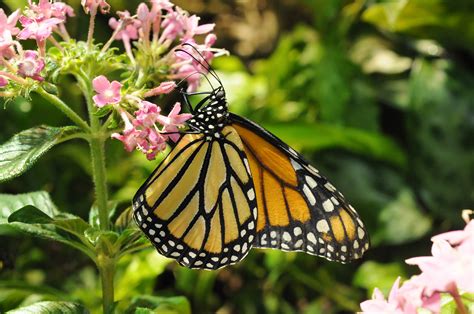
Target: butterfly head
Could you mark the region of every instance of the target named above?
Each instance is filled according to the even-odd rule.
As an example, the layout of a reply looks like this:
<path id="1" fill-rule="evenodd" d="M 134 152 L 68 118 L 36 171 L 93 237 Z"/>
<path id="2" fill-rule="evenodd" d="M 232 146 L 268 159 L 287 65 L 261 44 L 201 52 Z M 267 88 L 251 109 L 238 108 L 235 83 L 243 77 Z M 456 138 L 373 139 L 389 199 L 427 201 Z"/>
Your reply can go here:
<path id="1" fill-rule="evenodd" d="M 209 96 L 205 98 L 205 102 L 196 110 L 193 117 L 188 121 L 188 125 L 193 129 L 205 135 L 208 140 L 220 137 L 222 128 L 227 124 L 228 112 L 228 105 L 225 96 L 225 92 L 224 87 L 220 86 L 213 90 Z"/>

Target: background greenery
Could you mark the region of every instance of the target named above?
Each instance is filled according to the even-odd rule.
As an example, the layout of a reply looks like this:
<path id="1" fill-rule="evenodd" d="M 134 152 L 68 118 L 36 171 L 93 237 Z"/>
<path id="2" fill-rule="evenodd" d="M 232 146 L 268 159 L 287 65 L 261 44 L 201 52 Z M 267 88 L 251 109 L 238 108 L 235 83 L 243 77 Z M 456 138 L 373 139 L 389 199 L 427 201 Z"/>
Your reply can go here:
<path id="1" fill-rule="evenodd" d="M 474 3 L 468 0 L 328 1 L 320 0 L 236 1 L 175 1 L 182 7 L 203 17 L 203 22 L 217 22 L 218 46 L 230 50 L 231 56 L 216 60 L 214 64 L 225 85 L 231 110 L 263 125 L 301 152 L 337 186 L 358 210 L 369 228 L 373 248 L 361 260 L 346 266 L 302 254 L 255 250 L 240 264 L 214 272 L 188 270 L 160 256 L 151 249 L 121 259 L 116 281 L 116 300 L 130 303 L 156 302 L 138 298 L 144 294 L 170 298 L 162 302 L 163 310 L 186 312 L 191 308 L 196 313 L 214 311 L 225 313 L 339 313 L 357 311 L 359 302 L 369 297 L 376 285 L 386 292 L 397 276 L 408 277 L 418 270 L 404 264 L 405 258 L 429 254 L 431 235 L 462 227 L 460 209 L 472 207 L 474 200 Z M 39 301 L 56 300 L 80 301 L 89 309 L 100 311 L 99 279 L 93 264 L 74 250 L 58 243 L 26 237 L 16 231 L 0 229 L 0 312 Z M 21 193 L 43 190 L 48 191 L 57 207 L 86 219 L 93 199 L 88 150 L 85 144 L 71 142 L 57 147 L 39 161 L 29 173 L 0 186 L 0 193 Z M 116 215 L 129 206 L 133 194 L 158 163 L 147 161 L 140 153 L 126 154 L 118 141 L 107 146 L 111 198 L 119 201 Z M 31 100 L 20 99 L 6 105 L 0 114 L 0 139 L 2 143 L 21 130 L 42 124 L 61 126 L 69 122 L 58 112 L 38 97 Z M 70 32 L 85 40 L 87 18 L 79 7 L 80 0 L 68 1 L 75 9 L 78 17 L 70 23 Z M 82 108 L 83 102 L 72 78 L 63 94 L 72 107 Z M 134 10 L 139 1 L 110 0 L 113 10 Z M 98 32 L 105 41 L 110 35 L 106 17 L 100 16 Z M 22 1 L 4 0 L 0 6 L 7 10 L 17 8 Z"/>

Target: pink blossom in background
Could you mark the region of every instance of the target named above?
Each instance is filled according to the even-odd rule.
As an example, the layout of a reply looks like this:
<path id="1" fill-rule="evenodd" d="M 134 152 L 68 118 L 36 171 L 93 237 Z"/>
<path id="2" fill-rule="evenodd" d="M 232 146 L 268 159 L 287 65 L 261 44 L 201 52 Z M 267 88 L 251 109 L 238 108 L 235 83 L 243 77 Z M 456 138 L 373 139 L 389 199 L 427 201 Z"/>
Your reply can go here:
<path id="1" fill-rule="evenodd" d="M 206 24 L 199 25 L 199 21 L 200 19 L 197 15 L 193 15 L 191 16 L 183 19 L 183 24 L 184 22 L 183 28 L 185 32 L 184 36 L 183 34 L 182 42 L 185 42 L 194 38 L 195 34 L 196 35 L 206 34 L 214 30 L 215 25 L 214 23 Z"/>
<path id="2" fill-rule="evenodd" d="M 39 81 L 43 81 L 45 79 L 39 73 L 44 69 L 45 63 L 37 51 L 27 50 L 24 54 L 23 58 L 19 61 L 18 66 L 18 73 L 23 77 L 29 77 Z"/>
<path id="3" fill-rule="evenodd" d="M 39 42 L 43 42 L 51 35 L 53 31 L 53 27 L 63 22 L 62 20 L 57 18 L 52 18 L 41 20 L 37 20 L 24 16 L 20 16 L 20 22 L 24 28 L 17 36 L 18 39 L 23 40 L 30 39 L 34 39 Z"/>
<path id="4" fill-rule="evenodd" d="M 177 142 L 180 136 L 179 132 L 178 127 L 183 126 L 185 121 L 189 120 L 192 116 L 192 114 L 184 113 L 180 114 L 181 109 L 181 105 L 178 101 L 174 106 L 170 112 L 166 117 L 160 115 L 157 119 L 158 122 L 164 126 L 163 132 L 172 133 L 167 135 L 172 141 Z"/>
<path id="5" fill-rule="evenodd" d="M 81 0 L 81 4 L 83 7 L 85 12 L 88 13 L 92 11 L 96 11 L 98 7 L 101 11 L 104 15 L 110 11 L 110 5 L 104 0 Z"/>
<path id="6" fill-rule="evenodd" d="M 116 81 L 111 82 L 104 76 L 102 75 L 97 77 L 93 81 L 93 87 L 97 94 L 98 95 L 93 96 L 93 100 L 98 107 L 102 107 L 109 104 L 115 104 L 121 101 L 121 95 L 120 93 L 122 85 L 120 82 Z"/>
<path id="7" fill-rule="evenodd" d="M 39 21 L 52 18 L 60 18 L 63 22 L 66 20 L 67 16 L 71 17 L 75 16 L 74 11 L 72 7 L 63 2 L 52 2 L 49 0 L 39 0 L 38 5 L 30 0 L 27 2 L 29 3 L 28 8 L 24 14 L 29 17 Z"/>
<path id="8" fill-rule="evenodd" d="M 114 30 L 118 28 L 123 21 L 126 25 L 122 30 L 117 33 L 115 39 L 122 40 L 134 40 L 138 39 L 138 30 L 141 26 L 141 22 L 136 19 L 132 19 L 128 11 L 119 12 L 120 20 L 112 17 L 109 21 L 109 26 Z"/>
<path id="9" fill-rule="evenodd" d="M 0 76 L 0 87 L 4 87 L 4 86 L 8 85 L 8 80 L 2 76 Z"/>
<path id="10" fill-rule="evenodd" d="M 153 9 L 156 13 L 157 12 L 162 10 L 171 11 L 174 6 L 175 5 L 168 0 L 150 0 L 150 2 L 152 5 L 152 11 Z"/>

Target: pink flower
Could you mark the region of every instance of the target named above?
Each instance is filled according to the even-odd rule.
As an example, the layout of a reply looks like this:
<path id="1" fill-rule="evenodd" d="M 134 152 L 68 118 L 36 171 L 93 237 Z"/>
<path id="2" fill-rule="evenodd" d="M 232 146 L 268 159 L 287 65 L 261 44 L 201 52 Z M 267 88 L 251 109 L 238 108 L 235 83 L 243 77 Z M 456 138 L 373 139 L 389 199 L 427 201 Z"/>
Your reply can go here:
<path id="1" fill-rule="evenodd" d="M 385 300 L 384 296 L 379 289 L 375 288 L 373 294 L 372 299 L 365 301 L 360 304 L 363 313 L 367 313 L 376 314 L 380 313 L 395 314 L 400 314 L 404 313 L 401 309 L 397 301 L 400 278 L 398 278 L 393 285 L 389 295 L 388 300 Z"/>
<path id="2" fill-rule="evenodd" d="M 430 295 L 427 295 L 424 285 L 418 281 L 418 276 L 414 276 L 409 280 L 404 282 L 400 289 L 397 298 L 399 304 L 405 313 L 417 313 L 418 309 L 423 308 L 431 310 L 434 313 L 439 313 L 440 307 L 441 295 L 438 293 L 434 293 Z"/>
<path id="3" fill-rule="evenodd" d="M 147 101 L 141 101 L 139 110 L 135 112 L 136 120 L 138 124 L 148 128 L 150 128 L 154 126 L 161 110 L 162 109 L 155 104 Z"/>
<path id="4" fill-rule="evenodd" d="M 11 13 L 10 16 L 6 16 L 4 10 L 0 8 L 0 38 L 7 31 L 10 35 L 14 35 L 18 34 L 19 30 L 16 26 L 19 17 L 20 11 L 19 9 Z"/>
<path id="5" fill-rule="evenodd" d="M 98 94 L 93 97 L 94 102 L 98 107 L 102 107 L 108 104 L 115 104 L 121 101 L 121 95 L 120 93 L 122 85 L 120 82 L 116 81 L 110 82 L 105 76 L 101 75 L 93 79 L 93 88 Z"/>
<path id="6" fill-rule="evenodd" d="M 167 81 L 160 83 L 160 85 L 159 86 L 152 89 L 145 93 L 144 97 L 150 97 L 165 94 L 167 94 L 173 91 L 176 87 L 177 86 L 175 82 L 173 81 Z"/>
<path id="7" fill-rule="evenodd" d="M 455 249 L 447 241 L 438 238 L 433 244 L 432 249 L 432 256 L 418 257 L 407 259 L 406 263 L 413 265 L 418 265 L 422 272 L 418 278 L 419 282 L 425 285 L 427 294 L 430 295 L 434 292 L 448 292 L 453 293 L 456 287 L 467 292 L 474 292 L 474 261 L 471 254 L 467 254 Z"/>
<path id="8" fill-rule="evenodd" d="M 1 37 L 0 35 L 0 57 L 2 57 L 8 59 L 12 58 L 15 54 L 15 52 L 12 47 L 15 43 L 12 37 L 10 32 L 6 31 L 5 31 Z"/>
<path id="9" fill-rule="evenodd" d="M 120 23 L 124 23 L 127 25 L 122 30 L 117 33 L 115 39 L 122 40 L 130 40 L 130 39 L 134 40 L 138 39 L 138 30 L 141 26 L 141 22 L 136 19 L 131 19 L 129 11 L 122 11 L 124 12 L 119 12 L 120 20 L 118 20 L 115 18 L 111 18 L 109 21 L 109 26 L 114 30 L 122 24 Z"/>
<path id="10" fill-rule="evenodd" d="M 81 0 L 81 4 L 83 7 L 86 13 L 97 10 L 98 6 L 100 9 L 103 14 L 108 13 L 110 9 L 110 5 L 104 0 Z"/>
<path id="11" fill-rule="evenodd" d="M 156 13 L 157 12 L 162 10 L 171 11 L 174 5 L 168 0 L 150 0 L 150 1 L 152 4 L 152 11 L 153 9 Z"/>
<path id="12" fill-rule="evenodd" d="M 45 79 L 39 73 L 44 69 L 45 63 L 43 59 L 39 55 L 37 51 L 28 50 L 24 52 L 23 59 L 19 61 L 18 66 L 18 72 L 21 76 L 26 77 L 30 77 L 34 79 L 39 81 L 43 81 Z"/>
<path id="13" fill-rule="evenodd" d="M 126 150 L 130 152 L 137 149 L 146 155 L 147 159 L 151 160 L 155 158 L 157 153 L 165 149 L 166 147 L 166 138 L 155 130 L 155 126 L 153 122 L 160 110 L 156 105 L 148 102 L 142 102 L 141 107 L 142 112 L 140 113 L 151 120 L 143 123 L 133 119 L 126 111 L 122 110 L 120 114 L 125 124 L 123 134 L 115 133 L 111 137 L 120 140 L 124 145 Z"/>
<path id="14" fill-rule="evenodd" d="M 199 17 L 195 15 L 190 16 L 190 17 L 183 19 L 185 33 L 182 39 L 183 43 L 189 40 L 194 38 L 195 34 L 196 35 L 206 34 L 210 32 L 214 29 L 215 25 L 214 23 L 210 24 L 208 24 L 198 25 L 199 21 Z"/>
<path id="15" fill-rule="evenodd" d="M 20 11 L 18 10 L 14 11 L 10 16 L 6 16 L 3 10 L 4 9 L 0 9 L 0 57 L 4 58 L 9 59 L 15 55 L 15 53 L 12 47 L 14 43 L 12 36 L 18 34 L 19 30 L 16 26 L 19 16 Z"/>
<path id="16" fill-rule="evenodd" d="M 444 240 L 448 242 L 453 246 L 457 247 L 458 250 L 470 254 L 474 254 L 474 220 L 470 220 L 465 226 L 464 230 L 459 230 L 448 232 L 434 236 L 431 240 L 434 242 L 438 240 Z"/>
<path id="17" fill-rule="evenodd" d="M 168 116 L 162 116 L 160 115 L 157 119 L 158 122 L 164 126 L 163 131 L 167 133 L 173 133 L 167 135 L 172 141 L 176 142 L 180 136 L 178 128 L 179 127 L 183 126 L 184 122 L 191 118 L 192 114 L 183 113 L 185 114 L 178 114 L 181 110 L 181 105 L 178 101 L 172 109 Z"/>
<path id="18" fill-rule="evenodd" d="M 0 87 L 4 87 L 4 86 L 8 85 L 8 80 L 2 76 L 0 76 Z"/>
<path id="19" fill-rule="evenodd" d="M 20 40 L 30 39 L 34 39 L 40 42 L 45 41 L 51 35 L 53 31 L 53 27 L 63 22 L 62 20 L 57 18 L 50 18 L 42 20 L 38 20 L 30 18 L 25 16 L 20 16 L 20 22 L 24 28 L 17 36 Z"/>
<path id="20" fill-rule="evenodd" d="M 33 18 L 39 21 L 46 19 L 48 19 L 53 17 L 61 19 L 64 22 L 67 16 L 74 17 L 74 11 L 72 7 L 62 2 L 52 2 L 49 0 L 39 0 L 39 4 L 35 4 L 30 0 L 27 2 L 29 3 L 28 8 L 25 15 L 31 18 Z"/>
<path id="21" fill-rule="evenodd" d="M 167 40 L 171 41 L 175 40 L 177 36 L 183 33 L 184 29 L 185 21 L 184 22 L 185 17 L 184 12 L 178 8 L 176 8 L 176 11 L 172 11 L 167 14 L 161 25 L 163 27 L 163 31 L 160 40 L 161 43 Z"/>
<path id="22" fill-rule="evenodd" d="M 407 281 L 400 287 L 400 276 L 393 285 L 389 295 L 388 300 L 386 300 L 381 292 L 376 287 L 373 294 L 372 300 L 368 300 L 361 303 L 361 308 L 364 313 L 391 313 L 416 314 L 418 313 L 418 309 L 423 308 L 431 310 L 434 313 L 439 313 L 440 305 L 440 294 L 436 293 L 431 296 L 427 296 L 423 293 L 424 287 L 419 285 L 415 278 Z"/>

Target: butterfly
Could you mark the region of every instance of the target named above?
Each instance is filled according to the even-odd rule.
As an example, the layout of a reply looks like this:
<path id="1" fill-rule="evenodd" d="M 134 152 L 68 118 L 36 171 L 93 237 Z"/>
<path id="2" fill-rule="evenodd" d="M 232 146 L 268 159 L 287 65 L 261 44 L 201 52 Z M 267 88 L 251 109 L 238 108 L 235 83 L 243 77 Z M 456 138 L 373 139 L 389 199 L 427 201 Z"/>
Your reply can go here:
<path id="1" fill-rule="evenodd" d="M 189 104 L 188 96 L 192 94 L 182 91 L 185 100 L 191 109 L 193 116 L 187 123 L 189 132 L 185 132 L 166 158 L 154 171 L 140 188 L 133 199 L 134 219 L 161 255 L 174 259 L 180 264 L 189 268 L 213 270 L 239 262 L 248 254 L 252 247 L 276 249 L 287 251 L 299 251 L 344 263 L 360 258 L 369 247 L 369 240 L 366 228 L 357 213 L 336 188 L 298 153 L 274 135 L 257 124 L 245 118 L 229 112 L 224 88 L 220 79 L 203 57 L 204 63 L 194 57 L 220 84 L 209 92 L 200 92 L 206 96 L 193 108 Z"/>

